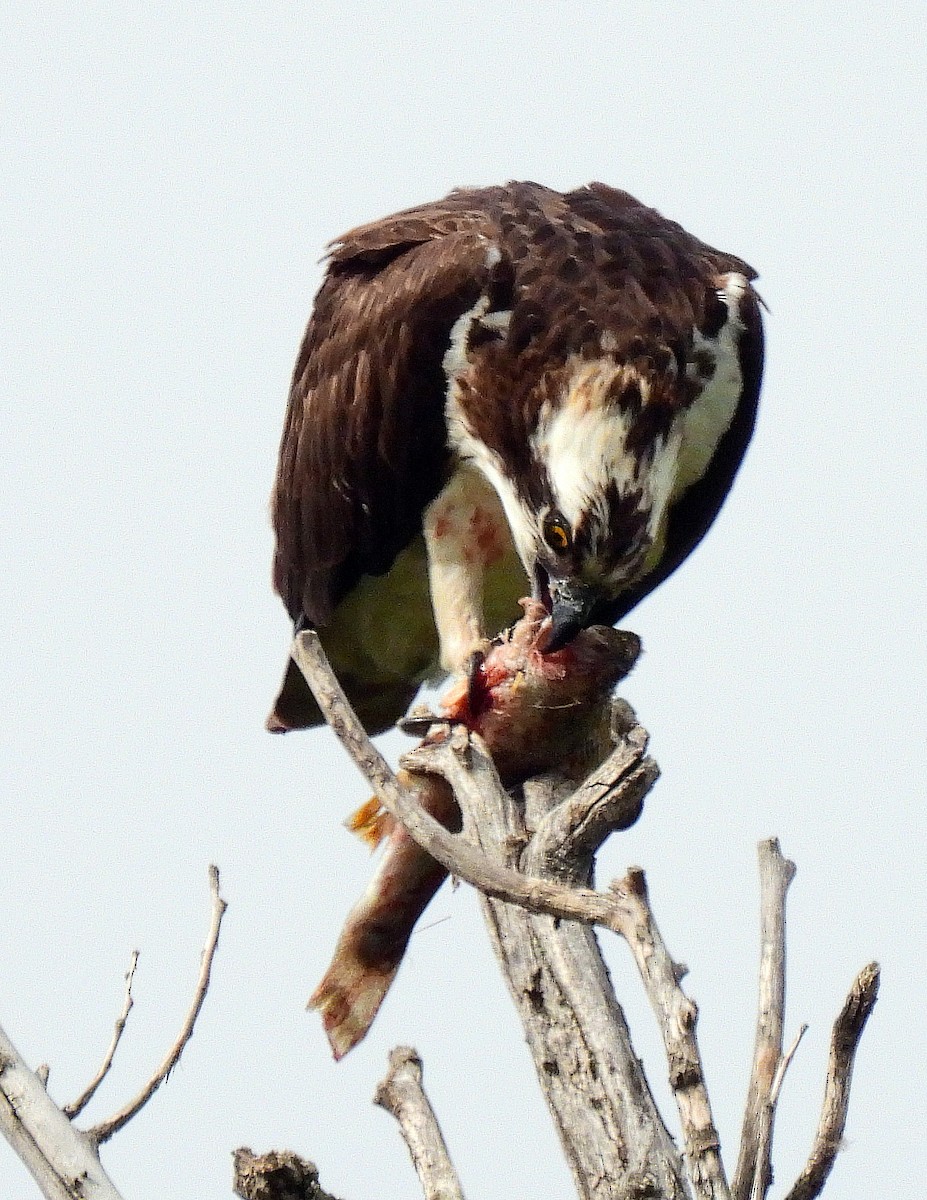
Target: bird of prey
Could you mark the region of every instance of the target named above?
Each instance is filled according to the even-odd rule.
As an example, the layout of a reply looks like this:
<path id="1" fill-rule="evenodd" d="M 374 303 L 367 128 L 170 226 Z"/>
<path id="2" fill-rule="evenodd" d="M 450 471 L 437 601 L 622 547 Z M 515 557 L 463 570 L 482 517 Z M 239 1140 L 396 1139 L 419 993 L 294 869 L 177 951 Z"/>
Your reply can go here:
<path id="1" fill-rule="evenodd" d="M 517 600 L 529 590 L 552 614 L 547 649 L 555 651 L 590 624 L 613 624 L 674 571 L 704 536 L 730 488 L 754 428 L 763 359 L 762 323 L 753 270 L 738 257 L 715 250 L 624 192 L 596 182 L 564 194 L 527 181 L 451 193 L 446 198 L 358 227 L 330 244 L 326 273 L 295 365 L 272 500 L 275 535 L 274 584 L 297 628 L 314 627 L 350 699 L 370 732 L 382 731 L 402 716 L 423 681 L 466 670 L 491 637 L 517 619 Z M 292 659 L 267 725 L 276 732 L 319 724 L 322 716 Z"/>

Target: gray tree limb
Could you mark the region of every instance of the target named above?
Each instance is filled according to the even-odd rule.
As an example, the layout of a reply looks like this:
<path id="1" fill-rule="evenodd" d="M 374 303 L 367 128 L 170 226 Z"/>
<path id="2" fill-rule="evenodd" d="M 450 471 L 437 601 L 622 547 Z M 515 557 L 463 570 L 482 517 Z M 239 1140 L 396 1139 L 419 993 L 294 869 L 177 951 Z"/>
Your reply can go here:
<path id="1" fill-rule="evenodd" d="M 396 1118 L 406 1142 L 426 1200 L 463 1200 L 463 1193 L 439 1125 L 423 1087 L 421 1058 L 410 1047 L 397 1047 L 390 1054 L 388 1073 L 376 1089 L 373 1102 Z"/>
<path id="2" fill-rule="evenodd" d="M 0 1029 L 0 1127 L 15 1152 L 30 1172 L 46 1200 L 121 1200 L 120 1195 L 102 1168 L 93 1139 L 75 1127 L 47 1093 L 37 1074 L 30 1070 L 4 1032 Z"/>
<path id="3" fill-rule="evenodd" d="M 841 1145 L 847 1117 L 852 1074 L 855 1056 L 863 1031 L 877 1000 L 880 975 L 879 964 L 872 962 L 862 969 L 855 980 L 833 1027 L 824 1100 L 818 1128 L 808 1163 L 785 1200 L 814 1200 L 821 1193 Z"/>
<path id="4" fill-rule="evenodd" d="M 772 1181 L 771 1154 L 771 1137 L 774 1118 L 773 1085 L 782 1056 L 785 996 L 785 918 L 786 893 L 795 875 L 795 864 L 783 857 L 776 838 L 761 842 L 758 849 L 761 891 L 761 932 L 758 1012 L 753 1061 L 741 1137 L 739 1156 L 732 1186 L 733 1200 L 763 1200 Z"/>

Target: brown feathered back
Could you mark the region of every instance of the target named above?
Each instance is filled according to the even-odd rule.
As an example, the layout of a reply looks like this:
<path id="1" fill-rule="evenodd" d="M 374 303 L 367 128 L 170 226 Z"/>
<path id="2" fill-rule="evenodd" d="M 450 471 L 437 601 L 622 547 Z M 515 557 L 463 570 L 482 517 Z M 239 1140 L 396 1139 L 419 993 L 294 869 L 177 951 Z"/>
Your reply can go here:
<path id="1" fill-rule="evenodd" d="M 685 366 L 695 328 L 709 335 L 727 317 L 717 293 L 719 275 L 735 270 L 750 279 L 756 274 L 741 260 L 711 248 L 626 193 L 597 182 L 564 195 L 530 182 L 452 193 L 446 198 L 355 229 L 331 245 L 328 268 L 295 366 L 273 497 L 273 518 L 277 541 L 273 581 L 294 620 L 322 624 L 363 574 L 383 574 L 420 528 L 422 509 L 439 493 L 448 472 L 444 360 L 454 322 L 486 294 L 488 311 L 511 310 L 506 334 L 474 322 L 469 347 L 474 365 L 465 399 L 474 431 L 499 456 L 526 496 L 543 484 L 529 460 L 528 441 L 540 406 L 557 388 L 557 370 L 571 356 L 600 356 L 606 331 L 615 357 L 652 379 L 652 402 L 639 422 L 641 448 L 686 400 Z M 671 517 L 665 560 L 633 593 L 634 602 L 669 574 L 704 533 L 729 486 L 753 426 L 762 356 L 759 313 L 752 292 L 745 309 L 749 328 L 743 346 L 744 400 L 707 476 Z M 615 401 L 632 407 L 641 398 L 629 394 Z"/>

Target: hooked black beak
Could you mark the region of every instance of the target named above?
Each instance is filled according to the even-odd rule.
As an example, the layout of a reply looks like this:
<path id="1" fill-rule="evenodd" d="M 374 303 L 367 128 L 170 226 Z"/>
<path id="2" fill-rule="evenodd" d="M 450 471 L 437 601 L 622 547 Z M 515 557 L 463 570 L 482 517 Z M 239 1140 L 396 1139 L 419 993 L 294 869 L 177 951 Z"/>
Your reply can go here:
<path id="1" fill-rule="evenodd" d="M 598 589 L 574 580 L 560 581 L 550 580 L 552 627 L 543 653 L 552 653 L 569 644 L 581 630 L 585 629 L 591 622 L 599 596 Z"/>

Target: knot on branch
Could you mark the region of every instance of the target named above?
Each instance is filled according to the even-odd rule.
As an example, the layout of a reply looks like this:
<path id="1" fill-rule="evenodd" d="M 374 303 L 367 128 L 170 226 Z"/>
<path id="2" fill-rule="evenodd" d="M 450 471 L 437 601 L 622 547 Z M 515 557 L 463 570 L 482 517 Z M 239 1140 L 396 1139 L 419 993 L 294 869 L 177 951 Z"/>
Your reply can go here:
<path id="1" fill-rule="evenodd" d="M 701 1084 L 703 1080 L 703 1073 L 698 1057 L 689 1046 L 676 1046 L 668 1050 L 670 1084 L 675 1091 L 693 1087 Z"/>

